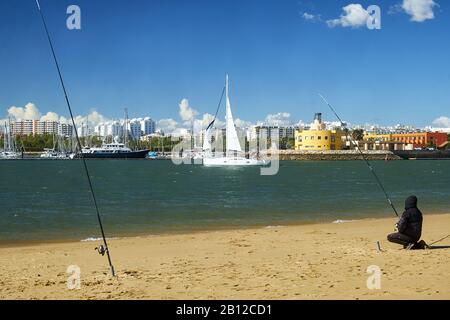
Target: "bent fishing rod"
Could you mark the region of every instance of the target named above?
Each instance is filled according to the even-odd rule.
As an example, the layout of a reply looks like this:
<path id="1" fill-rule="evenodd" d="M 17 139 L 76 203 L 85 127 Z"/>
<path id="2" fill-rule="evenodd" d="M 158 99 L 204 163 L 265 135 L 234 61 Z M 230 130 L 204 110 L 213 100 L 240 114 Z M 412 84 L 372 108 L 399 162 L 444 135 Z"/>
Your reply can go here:
<path id="1" fill-rule="evenodd" d="M 77 130 L 66 88 L 54 48 L 46 22 L 40 5 L 39 0 L 36 0 L 36 4 L 43 24 L 50 47 L 55 65 L 58 73 L 60 82 L 65 98 L 66 103 L 68 108 L 75 134 L 78 149 L 79 149 L 84 169 L 86 175 L 92 198 L 93 204 L 95 208 L 98 221 L 101 232 L 102 237 L 104 246 L 100 246 L 100 248 L 98 248 L 98 252 L 102 255 L 107 254 L 108 261 L 111 271 L 113 278 L 115 275 L 115 271 L 112 262 L 109 249 L 107 243 L 101 217 L 96 198 L 91 179 L 88 167 L 86 161 L 82 152 L 81 144 Z"/>
<path id="2" fill-rule="evenodd" d="M 346 128 L 345 124 L 331 105 L 323 96 L 324 95 L 318 94 L 321 98 L 328 106 L 334 114 L 340 123 L 343 128 L 344 126 L 347 136 L 351 139 L 351 143 L 355 145 L 356 148 L 359 152 L 369 169 L 383 193 L 390 206 L 393 210 L 397 217 L 399 217 L 399 215 L 394 205 L 384 187 L 381 181 L 375 171 L 373 167 L 367 159 L 364 154 L 359 147 L 358 143 L 354 141 L 353 137 L 349 134 L 348 133 L 348 128 Z"/>

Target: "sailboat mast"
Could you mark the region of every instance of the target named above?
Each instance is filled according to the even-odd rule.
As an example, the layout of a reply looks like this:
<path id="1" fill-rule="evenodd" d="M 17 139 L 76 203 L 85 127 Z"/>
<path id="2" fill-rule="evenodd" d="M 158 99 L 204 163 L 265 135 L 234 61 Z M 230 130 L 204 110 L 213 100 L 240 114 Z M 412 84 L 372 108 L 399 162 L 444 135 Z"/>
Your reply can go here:
<path id="1" fill-rule="evenodd" d="M 125 110 L 124 129 L 124 146 L 127 146 L 128 130 L 128 112 L 127 108 L 123 109 Z"/>
<path id="2" fill-rule="evenodd" d="M 229 135 L 229 124 L 228 126 L 229 118 L 229 104 L 230 106 L 229 99 L 229 78 L 227 73 L 226 75 L 225 91 L 226 97 L 226 102 L 225 100 L 226 108 L 226 117 L 225 122 L 226 120 L 225 133 L 225 156 L 227 156 L 228 155 L 229 143 L 228 139 Z"/>
<path id="3" fill-rule="evenodd" d="M 6 121 L 4 124 L 3 142 L 3 149 L 6 150 Z"/>
<path id="4" fill-rule="evenodd" d="M 12 118 L 8 117 L 8 151 L 12 151 L 12 136 L 11 123 L 11 119 Z"/>

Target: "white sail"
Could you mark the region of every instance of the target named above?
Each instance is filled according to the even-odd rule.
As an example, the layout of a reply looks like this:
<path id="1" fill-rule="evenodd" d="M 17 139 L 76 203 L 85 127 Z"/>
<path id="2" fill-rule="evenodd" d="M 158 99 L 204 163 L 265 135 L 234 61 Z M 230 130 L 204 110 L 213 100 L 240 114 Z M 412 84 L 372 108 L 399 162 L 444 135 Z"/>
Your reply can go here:
<path id="1" fill-rule="evenodd" d="M 227 153 L 230 152 L 241 152 L 242 150 L 239 141 L 234 122 L 231 110 L 230 99 L 229 101 L 228 82 L 228 73 L 226 76 L 226 147 Z"/>
<path id="2" fill-rule="evenodd" d="M 211 141 L 210 143 L 211 137 L 211 131 L 213 127 L 212 124 L 214 123 L 211 123 L 208 127 L 205 132 L 202 149 L 204 150 L 202 151 L 207 151 L 211 150 Z"/>

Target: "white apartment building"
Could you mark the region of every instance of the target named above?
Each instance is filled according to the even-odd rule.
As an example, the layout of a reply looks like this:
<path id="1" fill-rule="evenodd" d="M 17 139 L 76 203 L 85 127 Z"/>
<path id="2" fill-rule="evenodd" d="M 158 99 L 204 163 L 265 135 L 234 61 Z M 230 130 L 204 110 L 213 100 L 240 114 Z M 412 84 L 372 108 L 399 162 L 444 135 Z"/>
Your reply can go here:
<path id="1" fill-rule="evenodd" d="M 79 138 L 80 137 L 85 137 L 89 136 L 93 134 L 93 132 L 92 128 L 87 125 L 88 124 L 83 123 L 83 124 L 77 126 L 77 130 Z"/>
<path id="2" fill-rule="evenodd" d="M 156 129 L 156 122 L 149 117 L 145 117 L 145 118 L 141 120 L 141 130 L 143 135 L 149 135 L 155 133 Z"/>
<path id="3" fill-rule="evenodd" d="M 73 126 L 70 124 L 59 123 L 58 126 L 58 135 L 64 137 L 71 137 L 73 134 Z"/>
<path id="4" fill-rule="evenodd" d="M 119 137 L 123 136 L 123 123 L 118 121 L 113 121 L 111 122 L 101 123 L 96 126 L 94 130 L 95 134 L 101 137 L 109 137 L 107 136 Z"/>
<path id="5" fill-rule="evenodd" d="M 295 132 L 296 127 L 292 126 L 283 127 L 275 126 L 253 126 L 247 130 L 247 140 L 253 140 L 258 137 L 264 139 L 275 139 L 290 138 L 294 138 Z"/>
<path id="6" fill-rule="evenodd" d="M 138 140 L 142 135 L 141 124 L 141 120 L 139 119 L 132 119 L 128 124 L 128 129 L 130 134 L 132 138 Z"/>
<path id="7" fill-rule="evenodd" d="M 131 119 L 129 123 L 128 124 L 128 129 L 130 133 L 131 136 L 135 139 L 140 139 L 141 136 L 146 136 L 154 133 L 156 128 L 156 123 L 149 117 L 145 117 L 147 118 L 139 118 Z"/>

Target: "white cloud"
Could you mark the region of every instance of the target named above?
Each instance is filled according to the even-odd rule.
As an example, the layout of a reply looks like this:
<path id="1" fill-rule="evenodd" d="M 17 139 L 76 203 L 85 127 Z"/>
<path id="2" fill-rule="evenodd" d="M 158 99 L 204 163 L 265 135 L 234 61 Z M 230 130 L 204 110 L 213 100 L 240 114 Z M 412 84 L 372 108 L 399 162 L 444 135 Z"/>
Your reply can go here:
<path id="1" fill-rule="evenodd" d="M 37 107 L 33 103 L 29 103 L 24 106 L 25 107 L 20 107 L 12 106 L 7 110 L 8 116 L 15 120 L 39 120 L 41 116 L 41 115 Z"/>
<path id="2" fill-rule="evenodd" d="M 347 27 L 358 28 L 367 25 L 367 21 L 370 15 L 362 6 L 361 4 L 350 4 L 342 8 L 344 12 L 338 19 L 327 20 L 328 27 L 334 27 L 338 26 Z"/>
<path id="3" fill-rule="evenodd" d="M 432 0 L 404 0 L 401 6 L 402 10 L 411 16 L 411 21 L 418 22 L 422 22 L 427 20 L 434 19 L 434 12 L 433 10 L 435 6 L 438 6 L 438 4 Z"/>
<path id="4" fill-rule="evenodd" d="M 433 126 L 444 128 L 450 128 L 450 119 L 449 117 L 441 116 L 433 121 Z"/>
<path id="5" fill-rule="evenodd" d="M 292 124 L 292 122 L 290 118 L 291 117 L 290 113 L 285 112 L 281 112 L 281 113 L 267 115 L 266 119 L 265 120 L 265 124 L 271 126 L 288 126 Z"/>
<path id="6" fill-rule="evenodd" d="M 188 99 L 184 98 L 180 101 L 179 106 L 179 114 L 182 120 L 186 122 L 189 122 L 193 120 L 198 113 L 198 112 L 189 106 L 189 102 Z"/>
<path id="7" fill-rule="evenodd" d="M 58 122 L 66 124 L 71 123 L 68 119 L 63 116 L 59 116 L 57 113 L 53 112 L 48 112 L 48 113 L 41 117 L 40 120 L 41 121 L 58 121 Z"/>
<path id="8" fill-rule="evenodd" d="M 214 115 L 207 113 L 203 114 L 203 115 L 201 119 L 196 119 L 194 122 L 194 129 L 195 131 L 199 131 L 207 128 L 207 127 L 214 119 Z M 214 127 L 218 128 L 223 127 L 225 123 L 218 118 L 215 119 Z"/>
<path id="9" fill-rule="evenodd" d="M 95 110 L 92 110 L 87 116 L 83 116 L 79 115 L 74 118 L 74 120 L 77 126 L 81 126 L 81 124 L 82 124 L 86 125 L 88 122 L 90 127 L 94 127 L 100 123 L 109 122 L 112 120 L 104 116 Z"/>
<path id="10" fill-rule="evenodd" d="M 300 16 L 305 20 L 311 22 L 321 21 L 321 15 L 316 15 L 311 13 L 305 12 Z"/>
<path id="11" fill-rule="evenodd" d="M 54 112 L 48 112 L 48 113 L 40 118 L 41 121 L 59 121 L 59 115 Z"/>
<path id="12" fill-rule="evenodd" d="M 253 124 L 251 122 L 247 121 L 237 118 L 236 120 L 235 118 L 235 125 L 240 128 L 248 128 L 252 126 Z"/>
<path id="13" fill-rule="evenodd" d="M 12 106 L 7 109 L 7 116 L 15 121 L 26 120 L 55 121 L 62 123 L 71 123 L 71 121 L 65 117 L 58 114 L 56 112 L 50 111 L 43 115 L 41 113 L 35 104 L 31 103 L 27 103 L 24 107 L 20 107 Z M 83 116 L 79 115 L 75 117 L 75 122 L 78 126 L 82 123 L 86 124 L 89 119 L 89 126 L 95 126 L 101 122 L 107 122 L 111 120 L 94 110 L 87 116 Z"/>
<path id="14" fill-rule="evenodd" d="M 178 122 L 173 119 L 170 118 L 166 119 L 162 119 L 156 122 L 156 129 L 159 130 L 160 130 L 166 134 L 169 134 L 176 131 L 178 126 Z"/>

